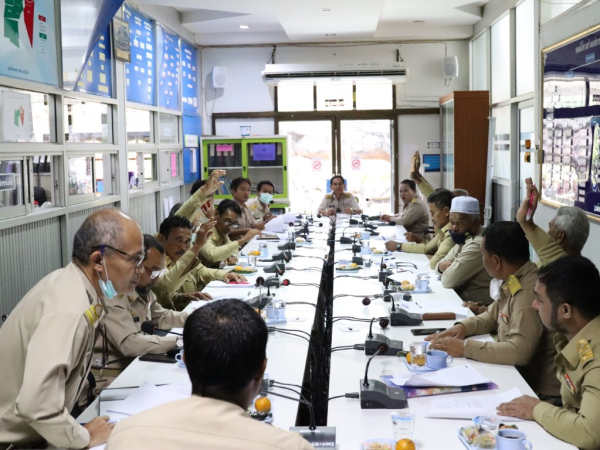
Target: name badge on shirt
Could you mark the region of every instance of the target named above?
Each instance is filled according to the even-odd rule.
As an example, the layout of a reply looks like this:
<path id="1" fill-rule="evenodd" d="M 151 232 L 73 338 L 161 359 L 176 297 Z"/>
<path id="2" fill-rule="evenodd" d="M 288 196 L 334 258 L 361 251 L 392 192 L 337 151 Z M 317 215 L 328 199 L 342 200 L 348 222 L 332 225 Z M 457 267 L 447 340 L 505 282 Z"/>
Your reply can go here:
<path id="1" fill-rule="evenodd" d="M 576 391 L 574 386 L 571 380 L 569 375 L 566 372 L 564 375 L 565 383 L 568 389 L 574 397 Z"/>
<path id="2" fill-rule="evenodd" d="M 137 317 L 133 317 L 133 321 L 134 323 L 138 323 L 140 320 L 140 318 L 136 316 Z"/>

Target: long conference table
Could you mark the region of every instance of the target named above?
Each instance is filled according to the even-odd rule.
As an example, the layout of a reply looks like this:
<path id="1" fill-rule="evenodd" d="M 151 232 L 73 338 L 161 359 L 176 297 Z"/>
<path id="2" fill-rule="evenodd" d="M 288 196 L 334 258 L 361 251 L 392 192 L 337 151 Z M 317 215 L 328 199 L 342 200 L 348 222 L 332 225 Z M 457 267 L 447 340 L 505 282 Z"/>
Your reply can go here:
<path id="1" fill-rule="evenodd" d="M 335 271 L 333 280 L 327 279 L 326 265 L 353 258 L 352 245 L 339 243 L 339 237 L 361 231 L 358 226 L 349 228 L 348 216 L 338 215 L 336 219 L 317 218 L 310 227 L 312 244 L 297 246 L 282 278 L 292 281 L 289 286 L 270 289 L 275 299 L 286 303 L 287 323 L 274 326 L 306 337 L 322 327 L 324 302 L 333 302 L 329 306 L 335 322 L 329 329 L 330 348 L 364 343 L 370 323 L 335 319 L 344 316 L 366 319 L 387 315 L 390 303 L 374 296 L 382 293 L 382 285 L 375 278 L 363 279 L 378 274 L 381 257 L 374 256 L 374 265 L 354 273 Z M 270 332 L 267 348 L 267 374 L 276 383 L 271 391 L 298 399 L 299 395 L 277 383 L 284 383 L 296 391 L 303 385 L 308 392 L 312 388 L 306 374 L 315 368 L 309 366 L 315 345 L 328 345 L 327 339 L 309 344 L 306 339 L 281 332 Z M 339 398 L 328 402 L 326 421 L 328 426 L 336 427 L 336 449 L 358 449 L 363 441 L 371 439 L 392 439 L 391 409 L 361 409 L 359 399 Z M 457 435 L 460 426 L 470 425 L 470 420 L 425 418 L 419 412 L 426 409 L 432 396 L 408 399 L 408 408 L 416 414 L 413 439 L 419 450 L 465 449 Z M 137 357 L 110 386 L 111 390 L 134 388 L 146 382 L 154 385 L 190 383 L 186 370 L 178 365 L 139 361 Z M 359 380 L 363 378 L 368 357 L 364 351 L 352 350 L 331 352 L 329 370 L 328 397 L 359 392 Z M 499 389 L 439 396 L 447 398 L 464 398 L 501 393 L 517 387 L 523 395 L 536 396 L 514 367 L 488 364 L 457 357 L 453 364 L 467 363 L 498 385 Z M 434 273 L 430 270 L 426 255 L 394 252 L 388 262 L 392 269 L 395 262 L 411 262 L 419 268 L 406 273 L 406 279 L 413 282 L 415 273 L 429 273 L 431 293 L 413 295 L 421 305 L 433 304 L 437 301 L 453 302 L 458 306 L 463 302 L 452 289 L 444 289 Z M 450 328 L 457 320 L 425 321 L 420 325 L 380 328 L 376 320 L 372 331 L 403 342 L 406 351 L 410 342 L 424 339 L 411 335 L 412 328 Z M 274 425 L 286 430 L 302 421 L 298 402 L 270 395 Z M 570 449 L 576 448 L 553 437 L 534 421 L 519 421 L 518 428 L 525 432 L 535 448 Z M 409 373 L 407 367 L 396 356 L 376 356 L 370 363 L 369 378 L 375 380 L 382 375 L 396 375 Z M 259 266 L 259 271 L 248 279 L 250 283 L 247 287 L 208 287 L 204 290 L 217 299 L 227 297 L 245 299 L 258 295 L 259 289 L 253 285 L 258 276 L 268 277 Z M 384 237 L 372 237 L 371 247 L 383 248 L 385 238 L 394 236 L 394 227 L 380 226 L 377 231 Z M 104 412 L 97 400 L 77 419 L 83 423 Z M 268 242 L 269 255 L 277 253 L 280 242 Z M 258 249 L 259 243 L 256 239 L 247 245 L 242 253 Z M 361 296 L 369 296 L 372 300 L 368 306 L 363 305 Z M 187 307 L 189 311 L 201 306 L 201 302 L 194 302 Z M 332 292 L 323 292 L 326 283 Z"/>

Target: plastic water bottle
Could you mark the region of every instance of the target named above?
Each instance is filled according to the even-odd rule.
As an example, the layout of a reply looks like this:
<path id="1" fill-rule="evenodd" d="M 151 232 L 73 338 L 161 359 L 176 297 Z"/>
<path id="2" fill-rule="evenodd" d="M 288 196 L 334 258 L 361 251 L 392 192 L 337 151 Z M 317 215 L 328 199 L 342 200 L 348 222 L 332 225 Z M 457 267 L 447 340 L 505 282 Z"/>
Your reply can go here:
<path id="1" fill-rule="evenodd" d="M 266 243 L 262 243 L 264 244 L 260 244 L 260 256 L 263 257 L 267 257 L 268 255 L 268 247 Z"/>

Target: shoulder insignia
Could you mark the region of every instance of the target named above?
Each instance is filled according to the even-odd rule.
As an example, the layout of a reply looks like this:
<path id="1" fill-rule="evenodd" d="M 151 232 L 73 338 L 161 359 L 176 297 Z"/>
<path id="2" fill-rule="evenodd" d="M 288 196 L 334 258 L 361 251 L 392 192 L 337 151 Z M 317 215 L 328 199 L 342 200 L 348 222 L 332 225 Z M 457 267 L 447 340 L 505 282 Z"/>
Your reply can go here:
<path id="1" fill-rule="evenodd" d="M 331 199 L 332 198 L 332 194 L 326 194 L 325 198 L 327 199 Z"/>
<path id="2" fill-rule="evenodd" d="M 96 305 L 91 305 L 86 311 L 85 309 L 84 315 L 89 324 L 93 327 L 95 324 L 99 319 L 102 312 L 102 305 L 98 304 Z"/>
<path id="3" fill-rule="evenodd" d="M 350 198 L 353 196 L 349 193 L 344 193 L 343 196 L 345 198 Z"/>
<path id="4" fill-rule="evenodd" d="M 415 197 L 413 197 L 411 201 L 411 203 L 416 203 L 417 202 L 417 198 Z"/>
<path id="5" fill-rule="evenodd" d="M 589 361 L 590 361 L 594 360 L 594 356 L 592 350 L 588 341 L 584 339 L 578 341 L 578 350 L 580 358 L 580 361 L 585 364 Z"/>
<path id="6" fill-rule="evenodd" d="M 507 280 L 504 284 L 503 286 L 506 290 L 507 288 L 513 296 L 517 293 L 522 289 L 522 287 L 519 281 L 514 275 L 510 275 Z"/>

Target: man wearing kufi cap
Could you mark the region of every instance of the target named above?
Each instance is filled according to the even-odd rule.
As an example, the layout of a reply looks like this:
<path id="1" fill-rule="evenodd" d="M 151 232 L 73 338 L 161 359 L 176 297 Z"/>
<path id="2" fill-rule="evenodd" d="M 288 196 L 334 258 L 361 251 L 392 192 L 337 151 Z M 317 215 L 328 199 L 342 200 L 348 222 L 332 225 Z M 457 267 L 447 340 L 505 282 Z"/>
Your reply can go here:
<path id="1" fill-rule="evenodd" d="M 450 213 L 450 234 L 456 244 L 444 259 L 437 264 L 436 271 L 443 276 L 441 278 L 444 288 L 453 288 L 462 299 L 466 302 L 480 303 L 486 306 L 492 302 L 490 295 L 490 287 L 491 277 L 483 266 L 481 248 L 483 228 L 480 222 L 480 210 L 478 200 L 467 195 L 453 198 Z"/>

